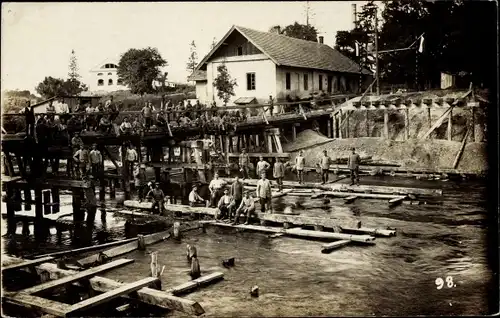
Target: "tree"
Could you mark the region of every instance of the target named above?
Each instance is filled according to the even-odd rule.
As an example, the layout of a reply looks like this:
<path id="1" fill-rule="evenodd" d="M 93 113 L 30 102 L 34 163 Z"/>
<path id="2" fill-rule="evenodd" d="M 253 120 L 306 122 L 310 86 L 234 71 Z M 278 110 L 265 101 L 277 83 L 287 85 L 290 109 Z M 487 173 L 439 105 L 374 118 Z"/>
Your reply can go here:
<path id="1" fill-rule="evenodd" d="M 198 58 L 196 50 L 196 46 L 194 40 L 193 40 L 190 45 L 190 55 L 187 64 L 187 70 L 191 72 L 191 74 L 195 70 L 198 63 Z"/>
<path id="2" fill-rule="evenodd" d="M 317 42 L 317 40 L 318 32 L 314 26 L 310 25 L 306 25 L 300 24 L 298 22 L 294 22 L 296 23 L 286 26 L 282 31 L 281 34 L 291 37 L 309 41 Z"/>
<path id="3" fill-rule="evenodd" d="M 70 80 L 79 80 L 80 76 L 81 77 L 78 73 L 78 67 L 76 55 L 74 50 L 72 50 L 70 58 L 69 66 L 69 70 L 68 77 Z"/>
<path id="4" fill-rule="evenodd" d="M 217 67 L 218 75 L 214 80 L 213 85 L 217 90 L 217 95 L 220 99 L 224 101 L 224 106 L 226 106 L 229 101 L 231 97 L 235 95 L 234 90 L 234 86 L 237 86 L 236 80 L 231 78 L 228 72 L 226 65 L 224 63 Z"/>
<path id="5" fill-rule="evenodd" d="M 70 80 L 72 79 L 65 80 L 58 78 L 54 78 L 49 76 L 44 78 L 44 80 L 37 85 L 35 89 L 41 96 L 47 99 L 56 96 L 71 96 L 80 94 L 83 91 L 88 90 L 86 85 L 77 80 Z"/>
<path id="6" fill-rule="evenodd" d="M 167 61 L 164 60 L 156 48 L 149 47 L 144 49 L 130 49 L 121 56 L 118 66 L 117 74 L 120 79 L 122 79 L 123 83 L 129 86 L 132 93 L 142 95 L 148 93 L 153 93 L 155 90 L 152 85 L 153 81 L 157 79 L 161 72 L 160 68 L 167 65 Z"/>

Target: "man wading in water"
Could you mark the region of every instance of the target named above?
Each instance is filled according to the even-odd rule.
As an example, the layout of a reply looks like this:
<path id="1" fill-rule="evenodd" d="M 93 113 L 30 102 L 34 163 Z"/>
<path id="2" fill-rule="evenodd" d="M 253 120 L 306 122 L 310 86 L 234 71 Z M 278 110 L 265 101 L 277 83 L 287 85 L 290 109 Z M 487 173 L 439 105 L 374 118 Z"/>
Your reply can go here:
<path id="1" fill-rule="evenodd" d="M 350 171 L 351 183 L 350 185 L 354 185 L 355 179 L 356 181 L 356 185 L 359 185 L 359 172 L 360 156 L 355 152 L 355 148 L 352 148 L 352 154 L 349 156 L 347 165 Z"/>
<path id="2" fill-rule="evenodd" d="M 154 215 L 155 209 L 157 206 L 158 208 L 160 216 L 161 215 L 163 211 L 163 207 L 164 201 L 165 196 L 163 192 L 159 187 L 159 182 L 155 182 L 155 188 L 149 192 L 147 196 L 148 198 L 152 197 L 154 201 L 153 202 L 151 210 Z"/>

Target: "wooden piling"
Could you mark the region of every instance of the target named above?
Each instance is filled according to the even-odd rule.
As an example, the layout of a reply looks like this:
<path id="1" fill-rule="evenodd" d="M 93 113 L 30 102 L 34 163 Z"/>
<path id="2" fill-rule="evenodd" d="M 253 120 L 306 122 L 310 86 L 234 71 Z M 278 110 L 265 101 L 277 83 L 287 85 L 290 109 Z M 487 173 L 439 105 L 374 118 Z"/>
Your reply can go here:
<path id="1" fill-rule="evenodd" d="M 31 211 L 31 206 L 33 202 L 33 200 L 31 194 L 31 190 L 28 188 L 24 188 L 23 193 L 24 191 L 24 210 L 29 211 Z"/>
<path id="2" fill-rule="evenodd" d="M 327 118 L 327 134 L 328 138 L 332 138 L 332 122 L 330 118 Z"/>
<path id="3" fill-rule="evenodd" d="M 44 213 L 45 215 L 50 214 L 51 214 L 51 197 L 50 190 L 44 190 L 42 191 L 43 197 L 43 201 Z"/>
<path id="4" fill-rule="evenodd" d="M 451 109 L 448 115 L 447 135 L 447 138 L 450 142 L 452 139 L 452 123 L 453 109 Z"/>
<path id="5" fill-rule="evenodd" d="M 110 199 L 115 199 L 116 197 L 116 191 L 115 180 L 111 179 L 109 181 L 109 189 Z"/>
<path id="6" fill-rule="evenodd" d="M 139 234 L 138 236 L 137 234 L 138 248 L 140 250 L 145 250 L 146 248 L 145 240 L 144 239 L 144 235 Z"/>
<path id="7" fill-rule="evenodd" d="M 52 199 L 52 204 L 53 202 L 52 209 L 52 213 L 59 213 L 60 211 L 60 196 L 59 189 L 58 187 L 54 187 L 51 189 Z"/>
<path id="8" fill-rule="evenodd" d="M 13 188 L 7 184 L 6 188 L 7 196 L 7 205 L 6 203 L 7 209 L 7 233 L 10 234 L 15 234 L 15 232 L 17 225 L 15 221 L 15 217 L 14 204 L 13 205 L 12 200 L 14 193 Z"/>
<path id="9" fill-rule="evenodd" d="M 474 142 L 478 142 L 478 140 L 476 140 L 475 127 L 476 126 L 475 119 L 475 107 L 472 107 L 471 110 L 471 120 L 472 128 L 471 126 L 472 140 Z"/>
<path id="10" fill-rule="evenodd" d="M 427 114 L 428 128 L 430 129 L 432 127 L 431 116 L 431 108 L 429 108 L 431 107 L 427 108 Z"/>
<path id="11" fill-rule="evenodd" d="M 35 214 L 34 227 L 35 237 L 39 237 L 43 236 L 43 209 L 42 196 L 42 192 L 41 188 L 36 187 L 38 188 L 35 188 Z"/>
<path id="12" fill-rule="evenodd" d="M 336 115 L 333 115 L 332 119 L 333 125 L 333 138 L 337 139 L 337 122 Z"/>
<path id="13" fill-rule="evenodd" d="M 16 188 L 15 190 L 14 188 L 14 211 L 21 211 L 22 209 L 22 203 L 21 205 L 22 198 L 20 189 Z"/>
<path id="14" fill-rule="evenodd" d="M 405 114 L 405 140 L 408 140 L 410 138 L 410 134 L 409 132 L 410 128 L 409 117 L 409 108 L 407 108 L 404 110 Z"/>
<path id="15" fill-rule="evenodd" d="M 297 136 L 296 132 L 296 128 L 295 124 L 292 124 L 292 141 L 295 141 L 296 139 L 296 134 Z"/>
<path id="16" fill-rule="evenodd" d="M 346 138 L 349 138 L 350 136 L 350 130 L 349 119 L 351 111 L 348 110 L 346 113 L 346 120 L 345 118 L 346 122 Z"/>
<path id="17" fill-rule="evenodd" d="M 365 123 L 366 131 L 366 137 L 370 137 L 369 128 L 369 111 L 367 110 L 365 110 L 365 121 L 366 125 Z"/>
<path id="18" fill-rule="evenodd" d="M 128 162 L 126 156 L 126 147 L 125 143 L 123 143 L 121 148 L 121 152 L 122 166 L 121 170 L 123 183 L 123 188 L 125 200 L 129 200 L 130 198 L 130 188 L 129 171 Z"/>
<path id="19" fill-rule="evenodd" d="M 388 124 L 389 120 L 388 111 L 387 109 L 384 109 L 384 137 L 385 139 L 389 139 L 389 129 Z"/>
<path id="20" fill-rule="evenodd" d="M 78 223 L 84 220 L 84 215 L 82 209 L 82 197 L 83 197 L 80 189 L 72 189 L 72 199 L 73 215 L 73 219 L 74 223 Z"/>

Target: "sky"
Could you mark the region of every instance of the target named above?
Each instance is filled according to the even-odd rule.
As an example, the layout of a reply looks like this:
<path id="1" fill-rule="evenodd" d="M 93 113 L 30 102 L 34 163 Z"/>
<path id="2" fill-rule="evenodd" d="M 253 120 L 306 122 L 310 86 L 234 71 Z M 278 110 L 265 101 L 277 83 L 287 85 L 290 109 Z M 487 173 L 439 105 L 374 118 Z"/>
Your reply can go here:
<path id="1" fill-rule="evenodd" d="M 199 62 L 208 52 L 213 39 L 220 40 L 233 24 L 267 32 L 272 25 L 284 26 L 297 22 L 306 24 L 306 1 L 298 2 L 172 2 L 150 3 L 2 3 L 1 54 L 1 91 L 14 89 L 35 91 L 35 86 L 47 76 L 67 78 L 70 53 L 74 49 L 78 60 L 79 71 L 83 82 L 87 80 L 90 70 L 108 58 L 117 58 L 131 48 L 156 47 L 168 64 L 163 71 L 169 72 L 168 80 L 176 82 L 186 82 L 189 72 L 185 69 L 190 52 L 190 44 L 194 39 L 197 49 Z M 352 4 L 357 3 L 358 11 L 365 2 L 342 1 L 310 1 L 309 6 L 309 22 L 318 29 L 319 35 L 323 35 L 325 44 L 334 46 L 336 32 L 340 30 L 348 30 L 352 28 Z"/>

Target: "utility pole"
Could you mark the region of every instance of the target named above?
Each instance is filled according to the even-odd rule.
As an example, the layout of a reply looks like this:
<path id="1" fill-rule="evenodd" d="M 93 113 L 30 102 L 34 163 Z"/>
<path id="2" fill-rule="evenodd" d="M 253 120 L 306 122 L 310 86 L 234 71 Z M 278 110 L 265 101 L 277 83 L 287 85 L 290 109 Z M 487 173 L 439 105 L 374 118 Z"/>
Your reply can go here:
<path id="1" fill-rule="evenodd" d="M 375 10 L 375 16 L 374 20 L 375 24 L 375 58 L 376 78 L 376 94 L 379 95 L 380 93 L 379 71 L 378 49 L 378 15 L 377 17 L 378 11 L 376 7 Z"/>

